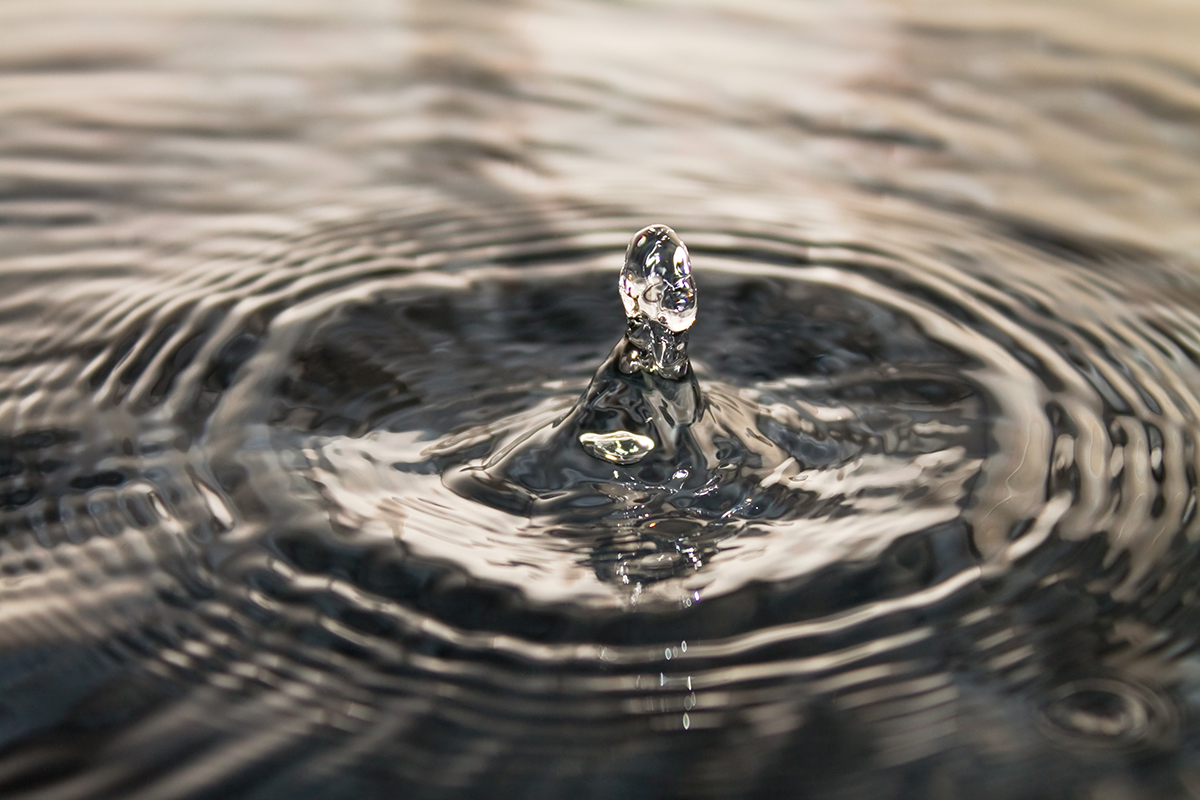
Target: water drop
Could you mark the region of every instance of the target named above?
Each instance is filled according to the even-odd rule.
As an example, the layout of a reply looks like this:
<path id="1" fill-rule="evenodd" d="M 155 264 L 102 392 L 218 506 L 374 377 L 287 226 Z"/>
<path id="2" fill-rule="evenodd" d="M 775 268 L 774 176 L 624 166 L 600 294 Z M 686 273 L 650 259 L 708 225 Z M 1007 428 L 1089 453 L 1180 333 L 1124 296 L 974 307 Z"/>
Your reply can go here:
<path id="1" fill-rule="evenodd" d="M 456 495 L 490 509 L 527 520 L 534 529 L 548 532 L 546 545 L 588 548 L 581 562 L 630 611 L 640 603 L 692 612 L 708 590 L 714 560 L 742 536 L 782 543 L 784 531 L 798 531 L 832 499 L 845 496 L 845 481 L 887 481 L 859 475 L 879 471 L 877 466 L 859 467 L 848 477 L 846 470 L 879 436 L 841 403 L 830 406 L 801 385 L 728 374 L 727 367 L 707 376 L 702 385 L 687 356 L 689 327 L 696 317 L 696 291 L 685 246 L 669 228 L 652 225 L 633 236 L 618 285 L 628 319 L 616 342 L 568 410 L 563 396 L 539 410 L 461 432 L 436 453 L 442 484 Z M 741 283 L 714 271 L 715 315 L 726 313 L 731 291 L 741 298 Z M 798 313 L 788 306 L 789 329 L 806 330 L 814 338 L 813 349 L 846 346 L 795 323 Z M 912 471 L 906 458 L 890 458 L 879 466 Z M 863 503 L 896 505 L 873 494 Z M 590 283 L 589 300 L 604 284 Z M 748 352 L 763 351 L 756 337 Z M 750 306 L 737 312 L 751 320 Z M 935 441 L 936 453 L 948 447 Z"/>
<path id="2" fill-rule="evenodd" d="M 597 458 L 624 465 L 635 463 L 639 461 L 655 447 L 654 440 L 649 437 L 623 430 L 606 433 L 584 433 L 579 436 L 579 441 L 587 453 Z"/>
<path id="3" fill-rule="evenodd" d="M 619 281 L 621 296 L 629 324 L 626 338 L 632 345 L 621 365 L 623 372 L 630 373 L 641 370 L 678 380 L 687 370 L 687 333 L 697 316 L 697 295 L 687 248 L 673 230 L 663 225 L 651 225 L 636 233 L 628 247 Z"/>
<path id="4" fill-rule="evenodd" d="M 698 385 L 691 373 L 687 351 L 687 331 L 696 319 L 697 296 L 686 246 L 669 227 L 653 224 L 636 233 L 628 246 L 618 284 L 628 323 L 624 338 L 597 372 L 576 416 L 583 431 L 578 437 L 579 445 L 594 458 L 625 465 L 641 462 L 656 446 L 656 442 L 673 443 L 679 439 L 680 430 L 696 420 L 703 404 Z M 686 477 L 688 471 L 676 468 L 674 475 Z"/>
<path id="5" fill-rule="evenodd" d="M 663 225 L 651 225 L 638 232 L 628 246 L 620 279 L 622 298 L 627 315 L 631 320 L 640 316 L 656 321 L 675 333 L 689 329 L 696 318 L 697 301 L 687 248 L 673 230 Z"/>

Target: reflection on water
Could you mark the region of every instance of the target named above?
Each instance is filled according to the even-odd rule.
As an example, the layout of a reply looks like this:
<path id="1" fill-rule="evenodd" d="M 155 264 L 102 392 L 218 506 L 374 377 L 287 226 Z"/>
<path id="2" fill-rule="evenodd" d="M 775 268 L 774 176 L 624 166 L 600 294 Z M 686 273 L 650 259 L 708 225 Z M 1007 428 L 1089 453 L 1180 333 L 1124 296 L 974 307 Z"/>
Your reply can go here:
<path id="1" fill-rule="evenodd" d="M 1172 2 L 607 2 L 102 0 L 14 0 L 0 7 L 0 792 L 14 798 L 687 797 L 1200 798 L 1199 523 L 1196 519 L 1200 379 L 1200 7 Z M 641 465 L 606 464 L 544 433 L 574 407 L 627 323 L 615 287 L 630 234 L 661 220 L 687 241 L 702 303 L 688 346 L 714 452 L 656 447 Z"/>

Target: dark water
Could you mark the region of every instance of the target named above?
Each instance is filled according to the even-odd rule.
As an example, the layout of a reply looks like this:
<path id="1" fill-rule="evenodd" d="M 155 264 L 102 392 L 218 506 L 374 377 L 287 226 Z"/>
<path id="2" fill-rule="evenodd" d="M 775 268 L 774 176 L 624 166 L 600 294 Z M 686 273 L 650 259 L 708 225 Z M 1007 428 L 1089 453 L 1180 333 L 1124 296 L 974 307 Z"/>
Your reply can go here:
<path id="1" fill-rule="evenodd" d="M 1196 521 L 1200 368 L 1200 6 L 1182 2 L 489 2 L 12 0 L 0 7 L 0 790 L 4 798 L 951 798 L 1200 798 L 1200 521 Z M 701 303 L 689 346 L 698 383 L 729 436 L 703 503 L 688 476 L 574 473 L 550 450 L 501 474 L 529 491 L 486 480 L 501 453 L 570 410 L 626 325 L 615 281 L 630 234 L 653 221 L 672 225 L 689 245 Z"/>

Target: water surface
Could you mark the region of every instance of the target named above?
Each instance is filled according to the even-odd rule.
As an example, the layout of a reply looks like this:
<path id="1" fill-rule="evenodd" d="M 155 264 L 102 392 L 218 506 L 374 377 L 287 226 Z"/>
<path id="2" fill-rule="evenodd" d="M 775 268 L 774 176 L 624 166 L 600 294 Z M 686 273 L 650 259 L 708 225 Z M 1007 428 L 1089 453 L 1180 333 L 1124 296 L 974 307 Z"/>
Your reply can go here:
<path id="1" fill-rule="evenodd" d="M 0 6 L 0 792 L 11 798 L 621 797 L 626 798 L 1200 798 L 1199 525 L 1196 519 L 1200 365 L 1200 10 L 1186 3 L 858 2 L 289 2 L 16 0 Z M 683 485 L 590 480 L 546 470 L 534 501 L 457 480 L 572 408 L 626 324 L 616 283 L 628 237 L 654 221 L 671 225 L 689 246 L 701 300 L 690 348 L 699 387 L 734 429 L 728 456 L 746 494 L 688 506 L 663 501 Z"/>

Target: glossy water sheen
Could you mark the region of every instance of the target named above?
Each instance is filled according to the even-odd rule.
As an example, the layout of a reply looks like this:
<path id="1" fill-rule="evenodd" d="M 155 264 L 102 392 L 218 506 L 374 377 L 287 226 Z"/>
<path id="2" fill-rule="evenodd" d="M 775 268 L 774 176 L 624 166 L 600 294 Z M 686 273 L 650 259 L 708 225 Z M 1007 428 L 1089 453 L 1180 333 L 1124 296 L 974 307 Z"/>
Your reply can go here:
<path id="1" fill-rule="evenodd" d="M 0 796 L 37 799 L 364 798 L 1200 798 L 1200 521 L 1196 520 L 1200 373 L 1200 8 L 1185 2 L 590 1 L 8 0 L 0 17 Z M 671 225 L 688 245 L 701 303 L 690 337 L 692 379 L 652 385 L 649 405 L 685 416 L 695 434 L 627 466 L 589 457 L 577 439 L 613 417 L 569 416 L 626 326 L 617 284 L 628 237 L 655 221 Z"/>

